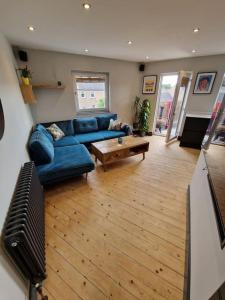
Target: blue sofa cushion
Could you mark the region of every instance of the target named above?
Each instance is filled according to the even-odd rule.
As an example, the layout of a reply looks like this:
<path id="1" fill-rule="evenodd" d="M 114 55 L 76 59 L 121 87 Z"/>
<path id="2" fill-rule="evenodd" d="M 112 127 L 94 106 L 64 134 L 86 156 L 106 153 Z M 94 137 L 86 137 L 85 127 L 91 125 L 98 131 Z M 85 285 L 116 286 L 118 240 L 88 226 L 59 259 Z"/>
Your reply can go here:
<path id="1" fill-rule="evenodd" d="M 53 160 L 54 156 L 54 148 L 52 143 L 44 133 L 39 131 L 34 131 L 31 136 L 29 142 L 29 147 L 31 158 L 35 163 L 37 165 L 39 165 L 49 163 Z"/>
<path id="2" fill-rule="evenodd" d="M 98 126 L 96 118 L 92 117 L 88 117 L 90 118 L 80 118 L 74 119 L 74 128 L 75 134 L 85 133 L 94 132 L 98 130 Z"/>
<path id="3" fill-rule="evenodd" d="M 46 135 L 48 139 L 52 142 L 53 142 L 53 137 L 52 136 L 43 125 L 39 124 L 38 123 L 35 127 L 35 130 L 39 131 Z"/>
<path id="4" fill-rule="evenodd" d="M 74 145 L 72 146 L 59 147 L 55 148 L 55 154 L 54 159 L 51 163 L 43 165 L 37 166 L 37 170 L 41 183 L 46 184 L 55 182 L 64 179 L 75 176 L 80 175 L 84 173 L 92 171 L 95 168 L 94 163 L 87 149 L 84 145 Z"/>
<path id="5" fill-rule="evenodd" d="M 99 141 L 104 140 L 104 137 L 101 131 L 97 131 L 99 132 L 94 132 L 81 134 L 75 135 L 75 137 L 80 143 L 85 144 Z"/>
<path id="6" fill-rule="evenodd" d="M 63 131 L 66 136 L 70 136 L 75 134 L 74 133 L 73 120 L 64 120 L 66 121 L 61 121 L 45 123 L 41 124 L 45 127 L 48 127 L 52 125 L 54 123 Z"/>
<path id="7" fill-rule="evenodd" d="M 79 143 L 79 141 L 73 136 L 66 136 L 61 139 L 53 142 L 53 146 L 56 147 L 61 147 L 73 145 L 78 145 Z"/>
<path id="8" fill-rule="evenodd" d="M 110 119 L 116 120 L 117 118 L 117 114 L 107 113 L 109 114 L 105 114 L 96 116 L 96 117 L 98 124 L 98 129 L 101 130 L 107 130 L 109 126 Z"/>
<path id="9" fill-rule="evenodd" d="M 103 130 L 105 131 L 101 131 L 101 133 L 106 141 L 106 139 L 111 139 L 125 136 L 126 135 L 124 131 L 115 131 Z"/>

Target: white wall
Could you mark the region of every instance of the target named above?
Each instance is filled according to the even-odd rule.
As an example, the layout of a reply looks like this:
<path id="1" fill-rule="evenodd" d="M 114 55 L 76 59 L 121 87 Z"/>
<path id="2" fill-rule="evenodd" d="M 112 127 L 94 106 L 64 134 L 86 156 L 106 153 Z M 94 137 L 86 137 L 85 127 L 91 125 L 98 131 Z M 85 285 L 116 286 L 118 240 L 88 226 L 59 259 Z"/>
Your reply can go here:
<path id="1" fill-rule="evenodd" d="M 119 114 L 122 120 L 128 122 L 132 122 L 132 107 L 135 97 L 139 92 L 140 87 L 138 66 L 135 62 L 130 62 L 110 59 L 100 58 L 83 55 L 78 55 L 54 52 L 53 51 L 27 50 L 30 63 L 28 63 L 33 73 L 32 83 L 55 83 L 60 80 L 66 87 L 65 90 L 43 90 L 35 91 L 38 103 L 31 106 L 33 116 L 36 122 L 62 120 L 74 118 L 76 114 L 74 95 L 74 91 L 72 81 L 71 71 L 76 71 L 109 72 L 110 90 L 110 110 Z"/>
<path id="2" fill-rule="evenodd" d="M 50 51 L 35 50 L 27 49 L 29 60 L 29 65 L 33 73 L 33 83 L 56 83 L 59 79 L 66 86 L 65 90 L 36 90 L 35 92 L 38 102 L 31 106 L 33 117 L 36 122 L 41 122 L 68 119 L 73 118 L 76 114 L 71 71 L 75 70 L 84 71 L 109 72 L 110 76 L 110 111 L 118 113 L 123 121 L 132 122 L 132 106 L 136 95 L 140 95 L 142 90 L 142 79 L 143 75 L 158 74 L 158 79 L 157 92 L 161 73 L 175 72 L 179 72 L 180 70 L 193 71 L 193 79 L 187 103 L 187 113 L 207 114 L 211 113 L 225 70 L 225 55 L 198 57 L 148 63 L 144 73 L 139 73 L 137 63 L 124 61 L 94 57 L 83 55 L 68 54 Z M 218 71 L 217 76 L 213 88 L 212 93 L 208 95 L 195 95 L 192 93 L 197 73 L 203 71 Z M 150 122 L 152 127 L 157 97 L 157 93 L 154 95 L 143 95 L 143 98 L 150 98 L 152 105 L 152 114 Z M 25 64 L 19 62 L 21 66 Z"/>
<path id="3" fill-rule="evenodd" d="M 158 75 L 158 80 L 157 91 L 158 91 L 159 82 L 160 78 L 160 74 L 165 73 L 174 72 L 178 72 L 182 70 L 187 71 L 193 71 L 193 77 L 189 95 L 187 103 L 187 113 L 205 114 L 207 115 L 211 113 L 216 98 L 218 93 L 219 88 L 222 82 L 223 76 L 225 72 L 225 55 L 217 55 L 215 56 L 209 56 L 188 58 L 182 59 L 154 62 L 148 63 L 145 70 L 144 75 Z M 193 94 L 193 90 L 197 73 L 197 72 L 218 71 L 217 76 L 213 88 L 212 93 L 207 95 L 201 95 Z M 155 94 L 150 96 L 151 101 L 152 105 L 152 110 L 155 111 L 156 104 L 157 98 L 157 92 Z M 153 124 L 153 117 L 152 122 Z"/>
<path id="4" fill-rule="evenodd" d="M 32 118 L 28 107 L 24 103 L 21 94 L 15 70 L 15 64 L 10 45 L 8 43 L 0 32 L 0 97 L 2 101 L 5 118 L 5 131 L 2 140 L 0 140 L 0 193 L 1 197 L 0 208 L 0 230 L 2 229 L 3 223 L 12 197 L 20 169 L 23 163 L 29 159 L 26 149 L 26 145 L 29 133 L 32 126 Z M 8 263 L 0 248 L 0 299 L 9 300 L 15 299 L 20 300 L 25 299 L 26 288 L 22 280 L 17 275 Z"/>

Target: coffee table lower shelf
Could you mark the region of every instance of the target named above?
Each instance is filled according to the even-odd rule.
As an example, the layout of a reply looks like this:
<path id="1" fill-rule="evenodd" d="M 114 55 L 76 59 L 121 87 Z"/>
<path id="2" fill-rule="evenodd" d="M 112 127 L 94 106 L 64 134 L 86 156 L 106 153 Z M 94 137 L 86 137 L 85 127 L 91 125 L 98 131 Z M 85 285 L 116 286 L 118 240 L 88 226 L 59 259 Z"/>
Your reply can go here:
<path id="1" fill-rule="evenodd" d="M 92 144 L 92 153 L 94 154 L 95 158 L 95 159 L 96 164 L 98 159 L 101 163 L 102 163 L 104 171 L 106 171 L 106 165 L 117 161 L 126 158 L 141 154 L 143 155 L 143 161 L 145 158 L 145 153 L 148 151 L 149 147 L 149 142 L 144 141 L 142 145 L 137 145 L 125 148 L 124 148 L 122 144 L 120 149 L 120 145 L 118 145 L 118 149 L 113 151 L 103 152 L 94 145 L 96 144 Z"/>

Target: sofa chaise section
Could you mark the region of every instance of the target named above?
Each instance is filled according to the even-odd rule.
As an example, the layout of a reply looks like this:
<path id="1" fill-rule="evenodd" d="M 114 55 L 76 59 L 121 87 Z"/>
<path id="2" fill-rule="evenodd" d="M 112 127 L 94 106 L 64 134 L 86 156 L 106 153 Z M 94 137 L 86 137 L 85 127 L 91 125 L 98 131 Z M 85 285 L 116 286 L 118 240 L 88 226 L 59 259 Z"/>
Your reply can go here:
<path id="1" fill-rule="evenodd" d="M 35 163 L 40 180 L 43 185 L 55 183 L 69 178 L 87 173 L 91 171 L 95 168 L 94 163 L 89 152 L 88 151 L 85 146 L 79 143 L 74 136 L 66 136 L 56 142 L 43 125 L 38 124 L 35 129 L 30 138 L 29 143 L 29 150 L 31 158 Z"/>
<path id="2" fill-rule="evenodd" d="M 86 147 L 80 144 L 81 145 L 76 145 L 61 147 L 56 147 L 54 150 L 54 159 L 50 163 L 37 166 L 37 171 L 41 182 L 45 184 L 50 184 L 54 183 L 73 177 L 78 176 L 85 173 L 91 172 L 94 168 L 94 163 Z"/>

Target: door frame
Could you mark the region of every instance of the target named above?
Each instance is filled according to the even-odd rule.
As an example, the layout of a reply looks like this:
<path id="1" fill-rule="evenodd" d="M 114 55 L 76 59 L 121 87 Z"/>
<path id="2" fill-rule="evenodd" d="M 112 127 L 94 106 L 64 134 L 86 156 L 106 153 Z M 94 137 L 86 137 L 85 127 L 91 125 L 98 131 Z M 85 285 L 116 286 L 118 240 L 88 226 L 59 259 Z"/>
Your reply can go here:
<path id="1" fill-rule="evenodd" d="M 220 110 L 218 111 L 216 116 L 214 120 L 213 121 L 209 134 L 207 141 L 203 144 L 202 143 L 202 148 L 206 150 L 208 150 L 209 147 L 212 141 L 212 139 L 215 133 L 215 129 L 216 129 L 219 122 L 222 114 L 225 108 L 225 93 L 224 91 L 223 101 L 222 99 Z M 225 72 L 223 76 L 222 82 L 218 91 L 216 99 L 214 105 L 215 105 L 218 99 L 218 97 L 222 88 L 224 87 L 225 89 L 225 86 L 223 86 L 223 83 L 225 79 Z M 213 110 L 212 108 L 211 116 L 210 121 L 212 118 Z M 213 107 L 214 109 L 214 106 Z"/>
<path id="2" fill-rule="evenodd" d="M 152 134 L 155 135 L 165 137 L 165 135 L 162 135 L 155 133 L 156 125 L 157 115 L 159 107 L 160 97 L 160 92 L 159 94 L 161 87 L 162 82 L 162 78 L 163 76 L 172 75 L 178 75 L 179 78 L 179 72 L 167 72 L 165 73 L 160 73 L 159 85 L 158 87 L 156 103 L 154 118 L 153 125 L 153 130 Z"/>
<path id="3" fill-rule="evenodd" d="M 202 147 L 203 149 L 208 150 L 209 147 L 212 141 L 212 139 L 215 133 L 215 129 L 217 128 L 217 124 L 218 125 L 223 113 L 224 113 L 225 105 L 225 93 L 223 99 L 224 100 L 222 100 L 220 109 L 217 114 L 214 120 L 210 131 L 209 136 L 206 143 L 202 145 Z"/>
<path id="4" fill-rule="evenodd" d="M 182 125 L 185 114 L 186 106 L 189 93 L 192 81 L 193 73 L 194 72 L 188 71 L 183 71 L 183 70 L 179 72 L 179 75 L 174 95 L 174 97 L 172 105 L 170 117 L 169 124 L 166 136 L 166 143 L 168 143 L 173 140 L 177 138 L 179 134 L 181 126 Z M 170 138 L 170 136 L 175 115 L 176 107 L 181 86 L 183 76 L 189 78 L 188 84 L 185 91 L 182 102 L 181 109 L 180 108 L 177 124 L 176 132 L 174 137 Z"/>

